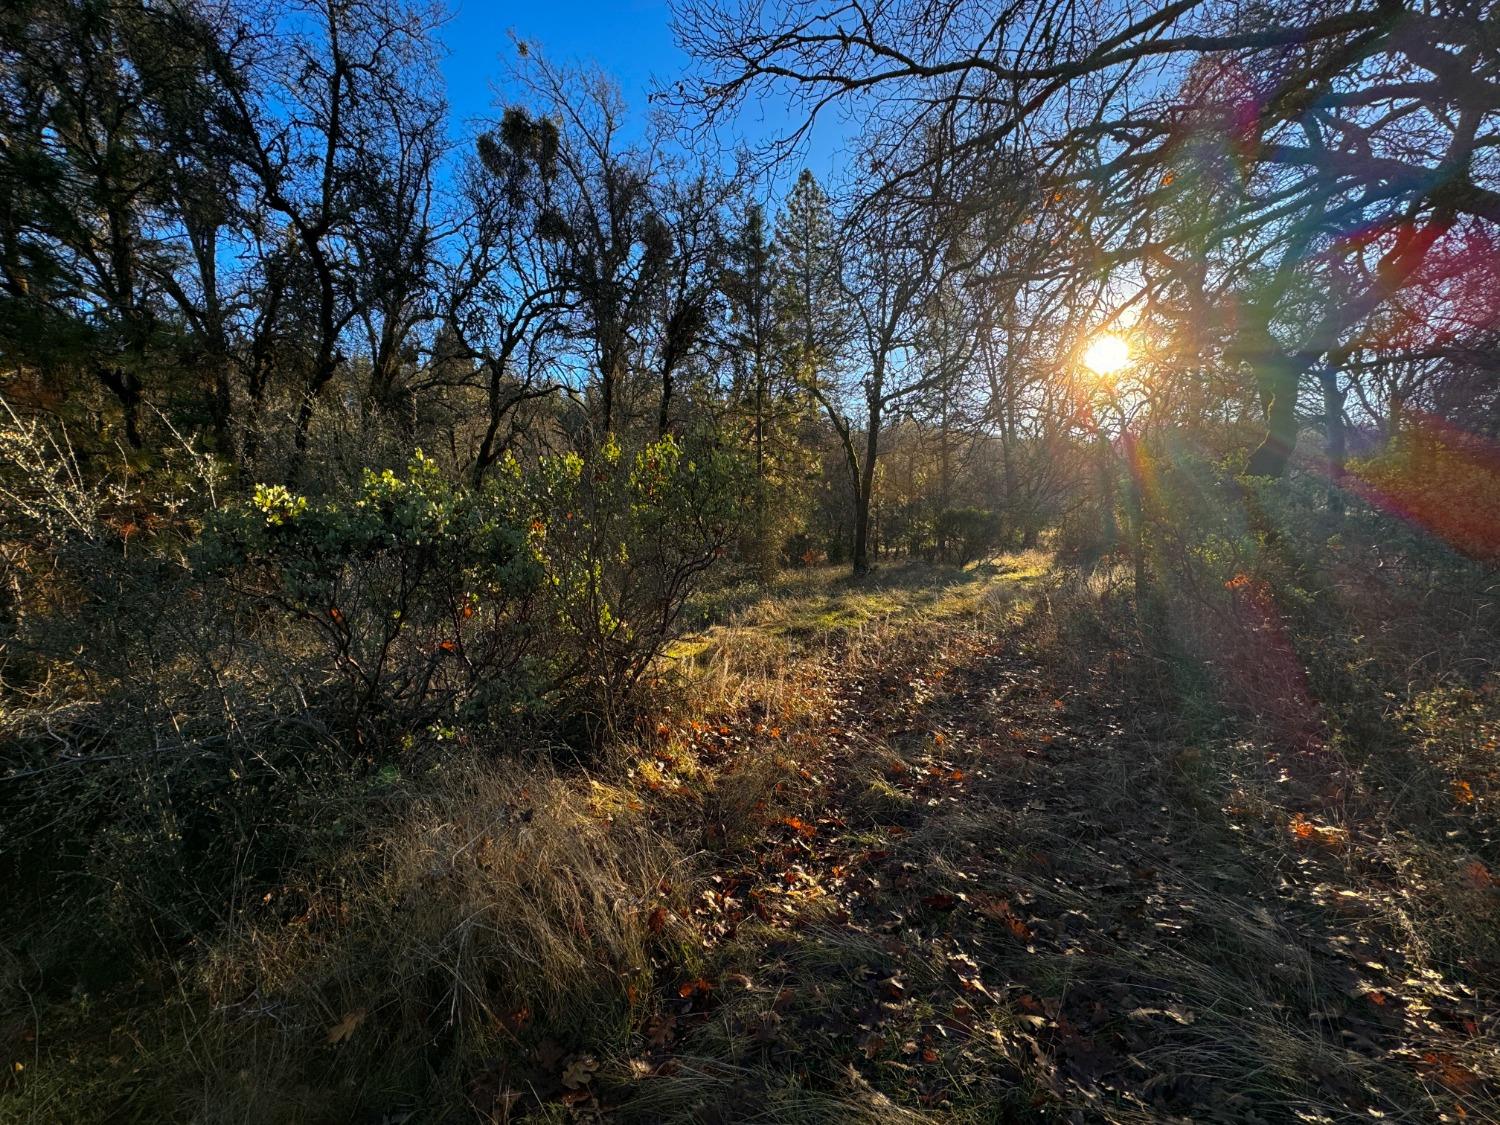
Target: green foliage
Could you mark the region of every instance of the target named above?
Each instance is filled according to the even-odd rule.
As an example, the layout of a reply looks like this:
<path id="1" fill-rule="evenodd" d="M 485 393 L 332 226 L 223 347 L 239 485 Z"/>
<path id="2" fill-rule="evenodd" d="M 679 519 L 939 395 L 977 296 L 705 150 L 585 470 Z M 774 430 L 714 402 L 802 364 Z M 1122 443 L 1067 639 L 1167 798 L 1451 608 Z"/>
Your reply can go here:
<path id="1" fill-rule="evenodd" d="M 563 639 L 565 655 L 556 672 L 580 686 L 579 696 L 590 720 L 608 725 L 616 718 L 649 665 L 673 637 L 687 597 L 730 540 L 746 486 L 743 465 L 728 452 L 707 446 L 689 450 L 669 435 L 629 456 L 612 437 L 590 460 L 575 454 L 543 459 L 529 475 L 511 461 L 502 477 L 521 498 L 549 589 L 550 620 Z"/>
<path id="2" fill-rule="evenodd" d="M 525 470 L 513 457 L 479 490 L 455 484 L 419 451 L 404 474 L 368 472 L 354 496 L 314 503 L 279 486 L 258 486 L 251 500 L 218 517 L 193 557 L 200 578 L 225 577 L 249 611 L 273 606 L 295 621 L 316 654 L 317 669 L 346 685 L 345 714 L 358 737 L 409 738 L 443 725 L 543 709 L 554 718 L 580 712 L 607 723 L 615 718 L 648 665 L 672 637 L 683 602 L 729 537 L 738 486 L 737 467 L 728 454 L 706 449 L 691 456 L 670 436 L 627 456 L 612 438 L 591 457 L 569 454 L 546 457 Z"/>
<path id="3" fill-rule="evenodd" d="M 532 700 L 540 629 L 538 595 L 545 584 L 541 560 L 518 513 L 515 497 L 493 488 L 477 491 L 455 484 L 418 450 L 405 473 L 367 471 L 353 497 L 313 503 L 281 486 L 258 486 L 249 502 L 220 514 L 193 555 L 199 578 L 225 577 L 248 611 L 273 606 L 295 619 L 331 674 L 346 686 L 349 724 L 360 737 L 373 732 L 403 737 L 498 706 L 514 708 Z"/>
<path id="4" fill-rule="evenodd" d="M 315 499 L 269 484 L 209 515 L 204 533 L 181 555 L 176 538 L 137 541 L 127 553 L 116 536 L 49 560 L 46 594 L 27 592 L 19 639 L 50 674 L 27 697 L 3 695 L 0 875 L 19 890 L 11 904 L 42 919 L 61 911 L 90 919 L 78 932 L 89 952 L 16 925 L 17 948 L 68 978 L 106 986 L 131 967 L 120 951 L 192 935 L 219 924 L 236 884 L 268 879 L 344 847 L 356 816 L 328 811 L 399 803 L 455 753 L 593 739 L 619 722 L 651 662 L 678 633 L 682 606 L 723 551 L 743 492 L 740 464 L 728 454 L 667 439 L 628 454 L 612 441 L 591 456 L 561 455 L 524 467 L 512 458 L 479 490 L 457 482 L 421 453 L 402 471 L 368 472 L 349 494 Z"/>
<path id="5" fill-rule="evenodd" d="M 934 529 L 944 560 L 967 564 L 999 546 L 1002 527 L 1001 517 L 998 513 L 974 507 L 944 509 L 938 513 Z"/>

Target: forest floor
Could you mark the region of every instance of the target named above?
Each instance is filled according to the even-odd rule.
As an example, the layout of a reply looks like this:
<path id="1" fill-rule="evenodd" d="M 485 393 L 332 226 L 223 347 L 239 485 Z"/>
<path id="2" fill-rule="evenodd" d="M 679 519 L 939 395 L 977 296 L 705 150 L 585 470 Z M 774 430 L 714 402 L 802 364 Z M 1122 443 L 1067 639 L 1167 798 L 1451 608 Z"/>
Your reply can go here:
<path id="1" fill-rule="evenodd" d="M 1065 566 L 1032 551 L 962 569 L 891 564 L 859 584 L 828 568 L 721 591 L 695 609 L 705 627 L 671 652 L 648 720 L 575 769 L 515 750 L 439 759 L 411 797 L 332 798 L 320 821 L 359 816 L 347 847 L 273 887 L 254 886 L 225 932 L 110 994 L 63 997 L 0 1028 L 17 1053 L 0 1085 L 0 1121 L 378 1122 L 463 1122 L 1209 1122 L 1500 1121 L 1500 883 L 1490 873 L 1489 781 L 1474 796 L 1401 749 L 1354 757 L 1350 738 L 1309 743 L 1212 703 L 1203 678 L 1137 624 L 1121 568 Z"/>
<path id="2" fill-rule="evenodd" d="M 567 1105 L 645 1120 L 1479 1121 L 1500 1119 L 1500 1059 L 1493 963 L 1475 965 L 1447 947 L 1465 937 L 1426 915 L 1436 893 L 1455 914 L 1493 918 L 1494 884 L 1482 864 L 1456 871 L 1449 887 L 1429 887 L 1408 863 L 1350 764 L 1332 753 L 1235 737 L 1187 741 L 1165 676 L 1149 654 L 1060 603 L 1099 595 L 1110 576 L 1068 580 L 1033 552 L 956 573 L 909 565 L 859 585 L 809 573 L 682 648 L 716 711 L 661 729 L 643 776 L 666 818 L 675 799 L 714 811 L 688 919 L 660 909 L 652 929 L 688 925 L 706 950 L 693 976 L 661 979 L 622 1084 L 564 1082 Z M 722 794 L 739 771 L 763 771 L 778 770 L 772 796 L 740 809 Z"/>

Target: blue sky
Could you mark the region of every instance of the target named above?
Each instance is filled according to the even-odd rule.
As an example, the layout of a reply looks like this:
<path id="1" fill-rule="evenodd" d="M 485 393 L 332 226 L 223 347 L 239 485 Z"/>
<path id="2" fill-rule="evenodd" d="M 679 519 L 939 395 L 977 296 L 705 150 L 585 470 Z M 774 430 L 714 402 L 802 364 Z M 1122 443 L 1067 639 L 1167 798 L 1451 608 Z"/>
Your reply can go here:
<path id="1" fill-rule="evenodd" d="M 450 0 L 454 15 L 440 32 L 448 53 L 443 65 L 455 136 L 468 135 L 467 121 L 492 115 L 497 83 L 502 79 L 513 49 L 507 32 L 513 31 L 556 61 L 595 61 L 618 81 L 637 121 L 644 124 L 652 81 L 670 82 L 686 68 L 689 59 L 675 44 L 665 0 L 557 0 L 523 5 L 482 0 Z M 822 181 L 831 180 L 837 163 L 839 126 L 832 121 L 818 129 L 805 161 Z M 738 128 L 753 141 L 787 128 L 786 112 L 777 104 L 763 104 L 748 109 Z M 784 189 L 800 169 L 800 164 L 783 172 Z"/>

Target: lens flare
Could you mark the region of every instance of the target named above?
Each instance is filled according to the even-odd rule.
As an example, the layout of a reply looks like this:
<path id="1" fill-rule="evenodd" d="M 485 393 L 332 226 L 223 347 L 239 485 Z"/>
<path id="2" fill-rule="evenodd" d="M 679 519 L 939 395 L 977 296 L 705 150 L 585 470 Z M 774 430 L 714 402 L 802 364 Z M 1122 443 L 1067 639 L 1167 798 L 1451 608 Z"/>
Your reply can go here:
<path id="1" fill-rule="evenodd" d="M 1112 333 L 1106 333 L 1096 337 L 1088 344 L 1083 353 L 1082 358 L 1084 365 L 1098 376 L 1105 377 L 1116 375 L 1127 367 L 1131 361 L 1129 344 L 1123 337 Z"/>

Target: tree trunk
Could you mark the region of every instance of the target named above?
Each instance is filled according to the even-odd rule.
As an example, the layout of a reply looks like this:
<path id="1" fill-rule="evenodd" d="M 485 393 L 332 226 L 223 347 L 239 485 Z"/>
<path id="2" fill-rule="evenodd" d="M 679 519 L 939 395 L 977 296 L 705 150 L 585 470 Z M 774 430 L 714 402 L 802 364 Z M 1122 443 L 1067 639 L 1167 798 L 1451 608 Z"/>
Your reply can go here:
<path id="1" fill-rule="evenodd" d="M 140 380 L 133 372 L 117 366 L 98 369 L 98 376 L 101 382 L 116 398 L 122 408 L 124 436 L 132 449 L 142 449 L 143 441 L 139 427 L 139 416 L 143 390 Z"/>
<path id="2" fill-rule="evenodd" d="M 755 365 L 755 430 L 754 434 L 756 474 L 755 509 L 755 532 L 758 569 L 762 580 L 769 580 L 774 576 L 777 565 L 768 524 L 766 505 L 765 444 L 765 383 L 764 366 L 758 359 Z"/>
<path id="3" fill-rule="evenodd" d="M 869 521 L 870 514 L 869 496 L 862 491 L 856 499 L 854 541 L 852 556 L 852 574 L 856 579 L 869 574 L 868 547 Z"/>
<path id="4" fill-rule="evenodd" d="M 858 483 L 856 499 L 856 521 L 852 567 L 854 577 L 862 577 L 870 572 L 869 551 L 871 504 L 879 437 L 880 416 L 878 407 L 871 407 L 866 438 L 866 451 Z"/>
<path id="5" fill-rule="evenodd" d="M 1301 378 L 1308 368 L 1311 357 L 1301 354 L 1295 356 L 1277 355 L 1265 359 L 1261 382 L 1268 397 L 1266 434 L 1262 442 L 1252 453 L 1246 466 L 1246 475 L 1279 479 L 1284 475 L 1296 444 L 1298 428 L 1296 410 Z"/>
<path id="6" fill-rule="evenodd" d="M 1347 458 L 1347 435 L 1344 420 L 1345 393 L 1339 389 L 1337 368 L 1330 364 L 1320 369 L 1319 376 L 1323 394 L 1325 437 L 1329 476 L 1328 506 L 1331 514 L 1340 515 L 1344 514 L 1344 481 Z"/>
<path id="7" fill-rule="evenodd" d="M 658 437 L 663 438 L 667 435 L 670 422 L 670 404 L 673 392 L 673 377 L 670 368 L 663 369 L 658 422 Z"/>
<path id="8" fill-rule="evenodd" d="M 1132 559 L 1135 602 L 1139 614 L 1145 605 L 1148 592 L 1148 578 L 1146 558 L 1144 498 L 1140 473 L 1139 448 L 1136 436 L 1124 429 L 1122 419 L 1122 446 L 1126 466 L 1125 507 L 1129 526 L 1130 548 Z"/>
<path id="9" fill-rule="evenodd" d="M 614 422 L 614 404 L 615 388 L 619 364 L 617 357 L 611 353 L 600 363 L 603 434 L 608 435 L 613 432 Z"/>
<path id="10" fill-rule="evenodd" d="M 327 385 L 332 382 L 344 358 L 335 347 L 334 340 L 330 337 L 320 348 L 312 376 L 302 393 L 296 418 L 294 442 L 296 468 L 300 472 L 300 462 L 308 446 L 311 423 L 318 399 Z"/>
<path id="11" fill-rule="evenodd" d="M 1108 550 L 1113 550 L 1116 544 L 1117 536 L 1114 507 L 1114 485 L 1115 469 L 1113 455 L 1108 439 L 1101 428 L 1097 434 L 1097 471 L 1099 479 L 1101 526 L 1104 546 Z"/>

